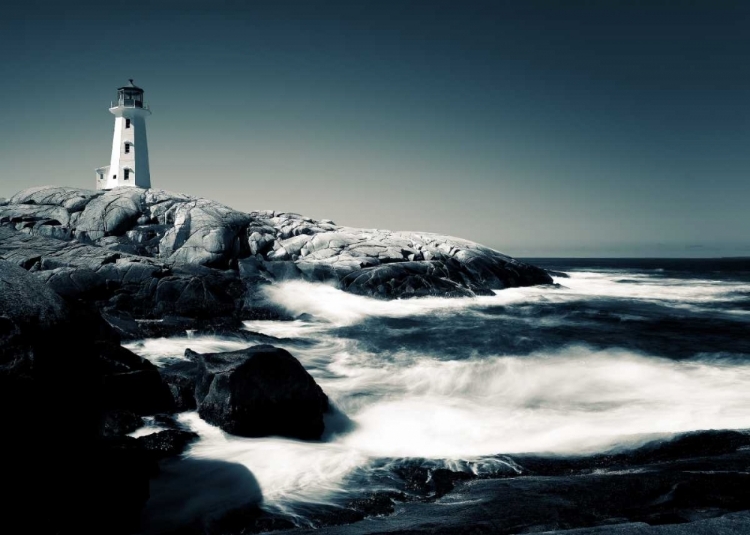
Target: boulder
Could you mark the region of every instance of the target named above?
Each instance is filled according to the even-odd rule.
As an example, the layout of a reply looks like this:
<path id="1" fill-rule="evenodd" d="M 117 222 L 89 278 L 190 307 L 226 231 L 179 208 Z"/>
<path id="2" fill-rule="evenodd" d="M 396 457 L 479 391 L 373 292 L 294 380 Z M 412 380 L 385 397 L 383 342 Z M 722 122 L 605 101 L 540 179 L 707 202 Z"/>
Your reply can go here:
<path id="1" fill-rule="evenodd" d="M 199 437 L 194 432 L 177 429 L 169 429 L 136 438 L 139 446 L 147 452 L 154 459 L 159 460 L 178 455 L 184 452 L 188 445 Z"/>
<path id="2" fill-rule="evenodd" d="M 168 385 L 174 399 L 177 412 L 193 410 L 197 409 L 195 393 L 198 371 L 198 366 L 196 362 L 181 360 L 168 364 L 161 369 L 161 375 Z"/>
<path id="3" fill-rule="evenodd" d="M 146 415 L 164 412 L 171 412 L 175 410 L 175 403 L 168 385 L 163 381 L 158 369 L 149 361 L 118 345 L 103 345 L 99 351 L 98 367 L 103 378 L 104 396 L 103 402 L 105 407 L 112 410 L 128 410 L 140 415 Z"/>
<path id="4" fill-rule="evenodd" d="M 475 283 L 469 275 L 458 264 L 431 261 L 427 262 L 408 262 L 389 264 L 363 269 L 347 275 L 342 281 L 342 287 L 352 293 L 382 298 L 436 296 L 461 297 L 493 294 L 485 286 Z M 464 283 L 454 282 L 458 280 Z"/>
<path id="5" fill-rule="evenodd" d="M 285 350 L 268 345 L 259 345 L 238 351 L 198 355 L 198 377 L 195 391 L 199 415 L 205 420 L 232 434 L 251 437 L 277 435 L 310 440 L 320 439 L 324 429 L 323 416 L 329 407 L 328 398 L 300 363 Z"/>
<path id="6" fill-rule="evenodd" d="M 251 221 L 250 216 L 233 210 L 218 203 L 202 199 L 173 205 L 167 213 L 166 220 L 173 220 L 173 227 L 167 231 L 160 243 L 160 255 L 175 263 L 197 264 L 218 267 L 228 267 L 230 260 L 249 255 L 249 247 L 247 243 L 247 228 Z"/>
<path id="7" fill-rule="evenodd" d="M 85 235 L 89 240 L 96 240 L 106 236 L 115 236 L 123 234 L 136 223 L 141 213 L 145 194 L 143 189 L 136 188 L 116 188 L 92 199 L 85 207 L 77 223 L 77 229 L 79 236 Z"/>

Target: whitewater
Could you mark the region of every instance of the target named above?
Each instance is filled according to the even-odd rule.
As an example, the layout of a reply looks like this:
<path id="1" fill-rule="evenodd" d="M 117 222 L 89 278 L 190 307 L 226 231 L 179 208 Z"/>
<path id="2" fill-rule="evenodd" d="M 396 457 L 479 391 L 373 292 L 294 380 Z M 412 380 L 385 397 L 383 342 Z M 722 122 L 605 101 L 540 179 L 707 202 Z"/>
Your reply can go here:
<path id="1" fill-rule="evenodd" d="M 563 268 L 569 277 L 556 277 L 554 286 L 506 289 L 491 296 L 451 299 L 433 298 L 387 301 L 347 294 L 331 286 L 295 281 L 266 287 L 266 299 L 295 319 L 291 321 L 247 321 L 244 329 L 293 353 L 326 392 L 335 408 L 326 422 L 326 435 L 317 443 L 278 438 L 252 439 L 232 436 L 202 421 L 195 413 L 181 413 L 180 421 L 201 436 L 185 455 L 189 458 L 227 461 L 244 465 L 259 482 L 265 508 L 299 518 L 314 504 L 339 504 L 360 492 L 389 488 L 389 472 L 407 460 L 477 473 L 515 470 L 509 454 L 538 453 L 557 455 L 585 454 L 633 447 L 653 438 L 696 429 L 750 429 L 750 351 L 747 333 L 750 326 L 750 278 L 747 271 L 706 269 L 664 270 L 630 266 L 567 266 L 560 260 L 550 267 Z M 127 347 L 160 366 L 183 357 L 186 347 L 198 352 L 231 351 L 250 345 L 241 337 L 183 336 L 131 342 Z M 152 425 L 139 434 L 160 429 Z"/>

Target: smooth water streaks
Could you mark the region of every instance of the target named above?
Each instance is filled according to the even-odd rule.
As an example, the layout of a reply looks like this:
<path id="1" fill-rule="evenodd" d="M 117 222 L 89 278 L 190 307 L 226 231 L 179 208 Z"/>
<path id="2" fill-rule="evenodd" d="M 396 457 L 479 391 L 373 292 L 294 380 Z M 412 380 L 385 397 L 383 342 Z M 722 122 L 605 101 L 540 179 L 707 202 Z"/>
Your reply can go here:
<path id="1" fill-rule="evenodd" d="M 724 281 L 654 278 L 638 273 L 572 272 L 569 279 L 559 279 L 563 286 L 507 289 L 487 297 L 450 299 L 437 298 L 385 301 L 348 294 L 329 286 L 296 281 L 266 287 L 267 298 L 299 319 L 292 321 L 246 321 L 246 329 L 279 338 L 276 344 L 293 352 L 350 422 L 342 418 L 339 432 L 320 442 L 303 442 L 279 438 L 250 439 L 230 436 L 202 421 L 194 412 L 181 415 L 180 420 L 202 436 L 187 453 L 193 459 L 229 461 L 246 467 L 259 482 L 266 506 L 293 513 L 296 504 L 334 503 L 403 459 L 416 458 L 466 471 L 512 470 L 512 461 L 499 459 L 498 454 L 542 452 L 563 454 L 592 452 L 635 445 L 652 435 L 704 429 L 750 428 L 750 364 L 722 357 L 729 348 L 716 348 L 716 353 L 678 362 L 621 348 L 592 348 L 581 343 L 581 334 L 600 326 L 595 316 L 617 317 L 625 334 L 638 333 L 627 322 L 647 321 L 653 315 L 669 319 L 672 308 L 688 307 L 686 314 L 720 300 L 733 301 L 747 296 L 747 284 Z M 433 345 L 394 336 L 412 330 L 414 336 L 448 329 L 447 336 L 470 336 L 474 330 L 460 331 L 468 323 L 512 337 L 540 337 L 554 329 L 555 349 L 543 340 L 526 353 L 492 349 L 496 338 L 486 338 L 481 350 L 451 354 L 438 337 Z M 240 339 L 196 335 L 191 338 L 154 339 L 127 346 L 158 364 L 180 357 L 188 347 L 199 352 L 232 351 L 252 344 Z M 557 316 L 537 318 L 534 314 L 541 304 L 557 310 Z M 478 340 L 469 338 L 459 343 L 477 348 Z M 585 314 L 577 308 L 585 300 Z M 625 306 L 610 306 L 614 299 Z"/>

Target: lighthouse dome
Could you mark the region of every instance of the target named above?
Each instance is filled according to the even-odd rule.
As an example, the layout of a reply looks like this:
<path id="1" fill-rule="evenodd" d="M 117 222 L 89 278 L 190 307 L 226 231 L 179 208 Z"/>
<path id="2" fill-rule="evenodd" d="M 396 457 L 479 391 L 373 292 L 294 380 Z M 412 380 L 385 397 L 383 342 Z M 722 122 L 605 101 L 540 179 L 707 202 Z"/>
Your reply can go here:
<path id="1" fill-rule="evenodd" d="M 130 79 L 128 85 L 118 88 L 117 102 L 119 106 L 143 108 L 143 96 L 144 90 L 134 84 L 133 79 Z"/>

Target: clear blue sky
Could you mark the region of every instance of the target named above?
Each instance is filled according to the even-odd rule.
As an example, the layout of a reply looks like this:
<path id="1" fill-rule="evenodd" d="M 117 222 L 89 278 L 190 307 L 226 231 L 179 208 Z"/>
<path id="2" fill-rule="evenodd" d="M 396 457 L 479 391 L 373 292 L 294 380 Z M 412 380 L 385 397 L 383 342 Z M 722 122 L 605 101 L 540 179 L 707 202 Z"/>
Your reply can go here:
<path id="1" fill-rule="evenodd" d="M 79 3 L 10 0 L 0 16 L 0 89 L 5 105 L 0 120 L 0 196 L 8 196 L 25 187 L 51 183 L 93 188 L 95 167 L 108 164 L 114 118 L 106 111 L 117 87 L 134 77 L 154 111 L 148 122 L 152 183 L 157 187 L 215 199 L 237 208 L 293 211 L 354 226 L 433 231 L 473 239 L 517 256 L 702 256 L 750 254 L 750 2 L 676 1 L 356 1 L 325 2 L 181 0 Z"/>

